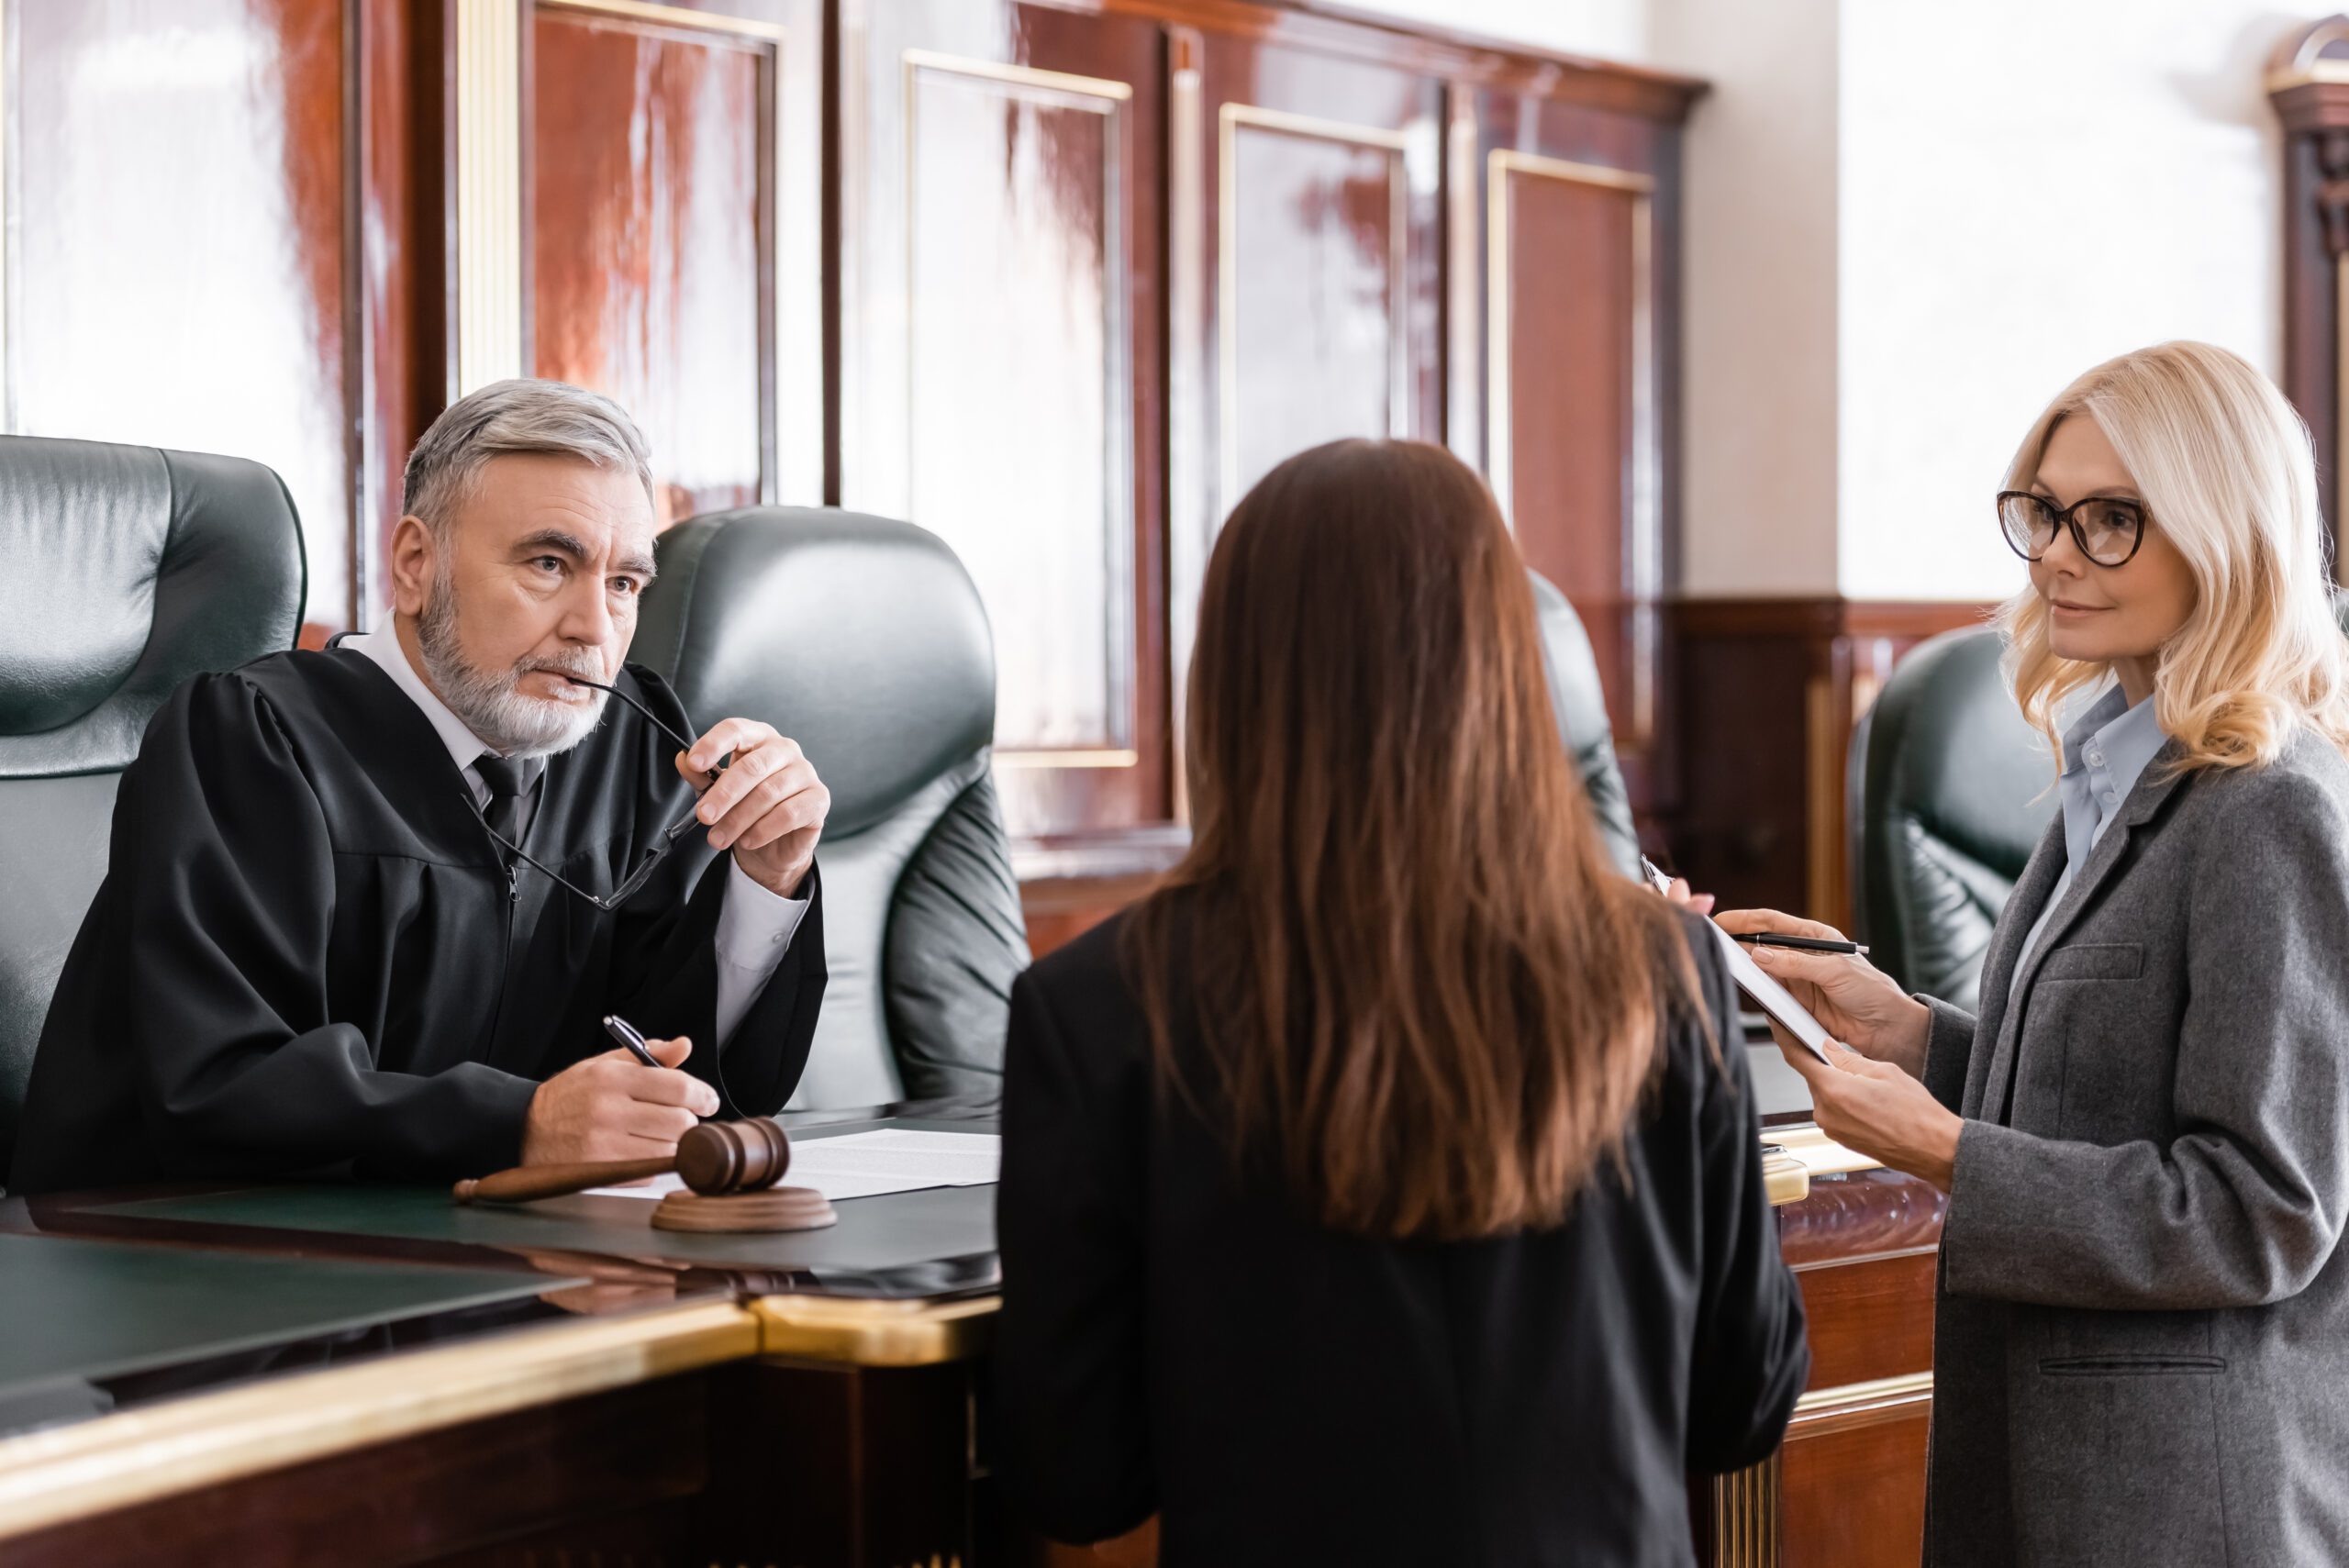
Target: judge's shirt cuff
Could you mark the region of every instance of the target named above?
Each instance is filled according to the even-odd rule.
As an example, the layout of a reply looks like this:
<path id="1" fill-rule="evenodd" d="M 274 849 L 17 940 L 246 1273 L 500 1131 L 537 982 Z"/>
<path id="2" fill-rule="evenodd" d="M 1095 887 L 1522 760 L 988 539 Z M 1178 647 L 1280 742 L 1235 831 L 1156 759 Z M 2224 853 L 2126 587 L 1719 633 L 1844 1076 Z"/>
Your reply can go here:
<path id="1" fill-rule="evenodd" d="M 729 1040 L 782 961 L 811 901 L 777 895 L 755 881 L 730 859 L 715 939 L 718 965 L 715 1022 L 720 1044 Z"/>

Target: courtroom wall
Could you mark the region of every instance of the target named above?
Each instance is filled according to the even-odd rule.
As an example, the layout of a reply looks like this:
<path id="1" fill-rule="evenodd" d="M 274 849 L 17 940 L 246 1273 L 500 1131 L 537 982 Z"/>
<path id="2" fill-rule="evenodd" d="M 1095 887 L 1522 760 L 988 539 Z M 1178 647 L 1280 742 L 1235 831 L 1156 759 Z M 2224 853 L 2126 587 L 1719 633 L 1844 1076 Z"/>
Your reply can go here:
<path id="1" fill-rule="evenodd" d="M 2279 160 L 2276 123 L 2260 83 L 2266 54 L 2299 22 L 2260 0 L 1981 0 L 1964 7 L 1847 4 L 1841 45 L 1839 586 L 1848 598 L 1992 598 L 2015 590 L 2019 566 L 1990 528 L 1987 500 L 2027 422 L 2075 373 L 2112 354 L 2173 337 L 2203 338 L 2242 352 L 2271 375 L 2281 372 Z"/>

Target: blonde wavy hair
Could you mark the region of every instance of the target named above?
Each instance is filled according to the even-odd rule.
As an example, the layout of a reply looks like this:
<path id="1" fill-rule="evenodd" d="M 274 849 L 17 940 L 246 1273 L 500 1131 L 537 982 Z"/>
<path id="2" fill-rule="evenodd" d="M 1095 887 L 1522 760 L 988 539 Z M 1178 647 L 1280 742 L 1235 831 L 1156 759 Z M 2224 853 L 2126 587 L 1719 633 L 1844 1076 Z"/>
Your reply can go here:
<path id="1" fill-rule="evenodd" d="M 2206 343 L 2173 340 L 2117 357 L 2082 374 L 2038 416 L 2015 453 L 2004 487 L 2029 489 L 2054 426 L 2079 414 L 2093 417 L 2144 497 L 2152 523 L 2184 558 L 2197 588 L 2195 609 L 2159 654 L 2154 686 L 2159 727 L 2183 745 L 2178 770 L 2262 766 L 2275 760 L 2302 725 L 2349 752 L 2349 646 L 2332 609 L 2329 549 L 2319 514 L 2310 439 L 2299 417 L 2272 383 L 2237 354 Z M 2049 646 L 2047 605 L 2028 586 L 2002 606 L 1997 619 L 2007 640 L 2006 669 L 2023 713 L 2062 757 L 2059 713 L 2067 697 L 2105 679 L 2110 665 L 2061 659 Z"/>

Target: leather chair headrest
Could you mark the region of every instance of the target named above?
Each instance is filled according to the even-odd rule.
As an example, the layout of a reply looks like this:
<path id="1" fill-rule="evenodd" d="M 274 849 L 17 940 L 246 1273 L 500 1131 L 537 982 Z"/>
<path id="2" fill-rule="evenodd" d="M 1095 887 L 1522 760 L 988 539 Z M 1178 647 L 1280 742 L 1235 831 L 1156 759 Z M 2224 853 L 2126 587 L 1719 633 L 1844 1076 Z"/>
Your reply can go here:
<path id="1" fill-rule="evenodd" d="M 980 596 L 963 565 L 940 539 L 910 524 L 834 509 L 753 507 L 692 519 L 661 536 L 658 577 L 645 597 L 631 656 L 696 695 L 693 720 L 705 727 L 729 714 L 766 720 L 798 741 L 832 793 L 827 839 L 842 839 L 879 821 L 919 789 L 991 743 L 995 718 L 993 645 Z"/>
<path id="2" fill-rule="evenodd" d="M 1854 781 L 1861 847 L 1857 935 L 1874 946 L 1876 963 L 1907 986 L 1968 1006 L 1992 928 L 2055 806 L 2054 762 L 2046 744 L 2021 717 L 2001 673 L 2002 639 L 1993 628 L 1947 632 L 1920 644 L 1894 669 L 1855 743 L 1865 748 Z"/>
<path id="3" fill-rule="evenodd" d="M 1628 875 L 1640 876 L 1636 823 L 1613 746 L 1611 722 L 1596 659 L 1586 629 L 1565 595 L 1539 573 L 1529 571 L 1554 717 L 1570 760 L 1582 784 L 1609 857 Z"/>
<path id="4" fill-rule="evenodd" d="M 292 502 L 275 473 L 258 463 L 233 458 L 75 440 L 0 436 L 0 545 L 9 567 L 0 574 L 0 777 L 55 776 L 118 770 L 132 761 L 148 721 L 172 688 L 193 673 L 229 669 L 294 643 L 306 586 L 301 535 Z"/>

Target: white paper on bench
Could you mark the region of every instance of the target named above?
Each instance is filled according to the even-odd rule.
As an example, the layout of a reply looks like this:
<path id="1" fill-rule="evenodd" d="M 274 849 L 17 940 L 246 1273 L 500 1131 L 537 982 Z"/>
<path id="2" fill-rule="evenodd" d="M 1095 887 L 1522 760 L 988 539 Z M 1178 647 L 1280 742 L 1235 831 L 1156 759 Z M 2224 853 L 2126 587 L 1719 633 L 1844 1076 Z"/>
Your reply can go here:
<path id="1" fill-rule="evenodd" d="M 792 1143 L 792 1161 L 783 1184 L 813 1188 L 832 1202 L 935 1187 L 993 1184 L 999 1178 L 1000 1135 L 884 1129 L 873 1131 L 797 1140 Z M 642 1185 L 591 1189 L 591 1195 L 656 1199 L 684 1187 L 677 1176 L 666 1175 Z"/>

